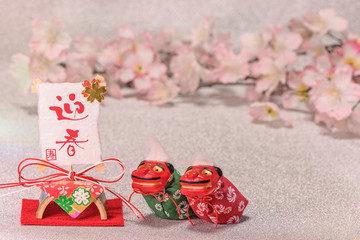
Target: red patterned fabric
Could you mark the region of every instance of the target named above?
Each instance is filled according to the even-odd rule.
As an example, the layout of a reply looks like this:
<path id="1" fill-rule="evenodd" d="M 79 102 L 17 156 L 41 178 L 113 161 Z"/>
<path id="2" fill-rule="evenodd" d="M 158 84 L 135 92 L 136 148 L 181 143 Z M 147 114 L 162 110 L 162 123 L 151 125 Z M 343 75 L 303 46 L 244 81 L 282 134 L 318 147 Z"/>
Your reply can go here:
<path id="1" fill-rule="evenodd" d="M 209 195 L 202 198 L 194 197 L 188 197 L 189 202 L 191 207 L 197 216 L 202 219 L 213 223 L 228 224 L 236 223 L 240 222 L 242 214 L 248 203 L 248 201 L 230 181 L 224 177 L 221 177 L 218 183 L 218 186 L 212 195 Z"/>
<path id="2" fill-rule="evenodd" d="M 59 206 L 54 202 L 50 202 L 50 203 L 45 210 L 43 217 L 43 219 L 36 219 L 36 211 L 38 207 L 39 202 L 38 200 L 22 199 L 21 220 L 21 225 L 41 225 L 64 226 L 124 226 L 123 212 L 122 207 L 122 201 L 119 199 L 108 199 L 107 202 L 108 209 L 107 212 L 108 220 L 101 220 L 99 212 L 95 204 L 91 204 L 78 218 L 70 218 L 66 212 L 61 210 Z"/>
<path id="3" fill-rule="evenodd" d="M 81 181 L 74 181 L 64 180 L 60 181 L 51 183 L 47 183 L 39 185 L 41 189 L 71 217 L 76 218 L 97 198 L 106 190 L 100 185 L 89 182 Z"/>

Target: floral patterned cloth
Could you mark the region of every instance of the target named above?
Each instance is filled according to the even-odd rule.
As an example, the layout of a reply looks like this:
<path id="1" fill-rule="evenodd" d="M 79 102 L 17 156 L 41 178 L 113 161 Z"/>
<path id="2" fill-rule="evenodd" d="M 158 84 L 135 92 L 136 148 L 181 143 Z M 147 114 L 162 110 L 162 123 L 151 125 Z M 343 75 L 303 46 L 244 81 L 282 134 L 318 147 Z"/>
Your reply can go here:
<path id="1" fill-rule="evenodd" d="M 179 171 L 175 170 L 165 187 L 164 192 L 172 198 L 173 198 L 177 205 L 180 211 L 181 217 L 179 219 L 179 214 L 176 207 L 171 199 L 165 196 L 165 200 L 161 202 L 157 200 L 154 196 L 150 195 L 143 195 L 147 203 L 156 215 L 162 218 L 175 220 L 182 219 L 187 219 L 187 212 L 188 202 L 185 196 L 180 191 L 181 186 L 179 182 L 180 176 Z M 163 194 L 155 194 L 159 200 L 163 200 Z M 190 216 L 195 215 L 191 209 L 189 211 Z"/>
<path id="2" fill-rule="evenodd" d="M 230 181 L 226 177 L 221 177 L 219 181 L 216 189 L 212 195 L 207 196 L 203 198 L 192 197 L 188 197 L 188 201 L 190 202 L 190 206 L 198 217 L 207 221 L 211 222 L 216 223 L 216 215 L 215 210 L 217 213 L 217 218 L 218 223 L 223 224 L 229 224 L 236 223 L 240 222 L 242 214 L 248 203 L 248 201 Z"/>
<path id="3" fill-rule="evenodd" d="M 56 203 L 66 212 L 72 217 L 75 218 L 81 214 L 90 204 L 104 192 L 104 188 L 100 185 L 87 182 L 83 181 L 58 181 L 60 182 L 49 183 L 41 185 L 40 187 L 44 193 L 52 199 Z"/>

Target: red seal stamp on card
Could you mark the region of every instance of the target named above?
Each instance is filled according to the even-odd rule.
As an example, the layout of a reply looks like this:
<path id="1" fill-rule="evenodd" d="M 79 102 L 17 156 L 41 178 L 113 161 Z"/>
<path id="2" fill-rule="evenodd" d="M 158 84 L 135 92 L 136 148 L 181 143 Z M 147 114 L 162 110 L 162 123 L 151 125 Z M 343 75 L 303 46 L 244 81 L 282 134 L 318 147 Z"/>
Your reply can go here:
<path id="1" fill-rule="evenodd" d="M 56 149 L 46 149 L 46 160 L 49 161 L 53 161 L 57 160 L 56 151 Z"/>

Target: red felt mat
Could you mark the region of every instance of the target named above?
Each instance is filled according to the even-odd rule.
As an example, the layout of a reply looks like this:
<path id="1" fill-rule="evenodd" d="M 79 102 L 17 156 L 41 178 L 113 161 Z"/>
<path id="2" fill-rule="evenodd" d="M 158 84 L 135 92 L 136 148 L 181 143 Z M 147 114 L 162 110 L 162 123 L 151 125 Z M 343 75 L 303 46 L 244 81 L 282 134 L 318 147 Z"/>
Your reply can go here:
<path id="1" fill-rule="evenodd" d="M 43 217 L 43 219 L 36 219 L 35 215 L 37 210 L 39 201 L 38 200 L 22 199 L 21 224 L 24 225 L 44 225 L 67 226 L 124 226 L 123 214 L 122 209 L 122 201 L 119 199 L 113 199 L 107 200 L 108 209 L 107 212 L 108 220 L 100 220 L 100 214 L 96 206 L 94 203 L 87 208 L 76 218 L 71 217 L 62 209 L 54 202 L 50 203 L 45 210 Z"/>

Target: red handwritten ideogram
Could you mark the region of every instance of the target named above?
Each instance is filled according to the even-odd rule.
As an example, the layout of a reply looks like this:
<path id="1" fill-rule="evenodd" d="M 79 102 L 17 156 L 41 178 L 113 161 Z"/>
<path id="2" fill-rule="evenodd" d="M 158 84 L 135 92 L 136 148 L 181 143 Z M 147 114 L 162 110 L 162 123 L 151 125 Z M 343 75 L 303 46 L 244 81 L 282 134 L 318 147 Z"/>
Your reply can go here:
<path id="1" fill-rule="evenodd" d="M 84 112 L 85 108 L 83 104 L 79 101 L 75 101 L 76 97 L 74 93 L 70 93 L 68 97 L 71 102 L 73 106 L 71 107 L 69 103 L 65 102 L 62 107 L 56 106 L 51 106 L 48 108 L 52 111 L 55 111 L 58 120 L 66 120 L 75 121 L 82 120 L 88 117 L 88 115 L 85 116 L 80 118 L 76 118 L 76 114 L 80 114 L 80 115 Z M 57 100 L 60 102 L 63 100 L 61 96 L 56 96 Z M 64 116 L 64 111 L 69 116 Z"/>

